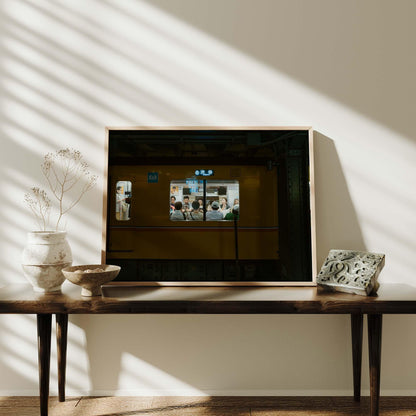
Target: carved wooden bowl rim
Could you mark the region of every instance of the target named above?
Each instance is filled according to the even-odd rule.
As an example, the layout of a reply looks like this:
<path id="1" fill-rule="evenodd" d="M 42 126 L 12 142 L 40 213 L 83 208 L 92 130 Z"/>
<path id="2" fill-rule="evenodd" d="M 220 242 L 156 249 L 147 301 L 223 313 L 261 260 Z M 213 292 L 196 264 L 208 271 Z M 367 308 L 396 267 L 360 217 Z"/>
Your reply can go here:
<path id="1" fill-rule="evenodd" d="M 90 286 L 99 285 L 108 282 L 112 280 L 120 273 L 121 267 L 116 265 L 96 264 L 90 264 L 86 265 L 80 265 L 67 267 L 61 270 L 66 278 L 73 283 L 83 286 Z M 84 270 L 93 270 L 96 269 L 102 269 L 105 271 L 93 272 L 84 272 Z"/>

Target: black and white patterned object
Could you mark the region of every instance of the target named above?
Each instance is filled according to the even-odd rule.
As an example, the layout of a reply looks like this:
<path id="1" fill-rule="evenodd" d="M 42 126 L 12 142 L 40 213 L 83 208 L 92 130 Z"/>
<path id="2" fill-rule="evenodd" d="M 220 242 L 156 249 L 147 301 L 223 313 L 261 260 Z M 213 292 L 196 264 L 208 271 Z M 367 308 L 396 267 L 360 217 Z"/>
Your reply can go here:
<path id="1" fill-rule="evenodd" d="M 369 295 L 375 292 L 378 288 L 377 278 L 385 263 L 385 255 L 373 253 L 348 250 L 330 250 L 330 251 L 317 277 L 317 284 L 321 287 L 329 290 L 353 293 L 361 295 Z"/>

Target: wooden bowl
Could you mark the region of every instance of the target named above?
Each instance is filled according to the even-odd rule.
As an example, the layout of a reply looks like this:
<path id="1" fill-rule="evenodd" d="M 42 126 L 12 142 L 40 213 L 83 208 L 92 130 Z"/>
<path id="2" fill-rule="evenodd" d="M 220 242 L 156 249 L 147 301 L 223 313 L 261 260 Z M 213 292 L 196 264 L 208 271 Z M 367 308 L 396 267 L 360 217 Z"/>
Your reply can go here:
<path id="1" fill-rule="evenodd" d="M 82 287 L 81 296 L 101 296 L 101 285 L 109 282 L 116 278 L 120 271 L 120 266 L 112 265 L 94 265 L 82 265 L 67 267 L 61 270 L 67 280 Z"/>

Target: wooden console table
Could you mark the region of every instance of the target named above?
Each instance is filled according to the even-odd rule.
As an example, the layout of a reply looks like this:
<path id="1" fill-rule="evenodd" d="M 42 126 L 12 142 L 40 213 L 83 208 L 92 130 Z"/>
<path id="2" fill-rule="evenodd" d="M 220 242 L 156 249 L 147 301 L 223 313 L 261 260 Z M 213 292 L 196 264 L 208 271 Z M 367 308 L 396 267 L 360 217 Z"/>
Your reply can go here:
<path id="1" fill-rule="evenodd" d="M 347 314 L 351 316 L 354 386 L 354 399 L 360 401 L 363 315 L 367 314 L 368 326 L 370 375 L 371 416 L 378 416 L 379 410 L 381 348 L 382 314 L 416 314 L 416 288 L 403 285 L 381 285 L 377 297 L 368 297 L 339 293 L 323 293 L 313 287 L 244 287 L 166 287 L 162 288 L 128 287 L 104 287 L 104 297 L 86 298 L 80 296 L 80 288 L 72 285 L 65 287 L 62 294 L 54 295 L 44 295 L 35 293 L 29 285 L 8 285 L 0 289 L 0 314 L 37 314 L 38 335 L 40 399 L 40 416 L 47 416 L 48 410 L 51 328 L 52 315 L 56 314 L 57 332 L 59 400 L 65 401 L 65 379 L 68 314 Z"/>

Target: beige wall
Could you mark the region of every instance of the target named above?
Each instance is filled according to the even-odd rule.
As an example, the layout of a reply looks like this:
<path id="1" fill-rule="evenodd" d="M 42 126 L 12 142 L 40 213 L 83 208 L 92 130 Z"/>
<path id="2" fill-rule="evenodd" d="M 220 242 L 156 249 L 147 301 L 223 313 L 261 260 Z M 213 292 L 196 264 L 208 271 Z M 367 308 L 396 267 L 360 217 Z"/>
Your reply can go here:
<path id="1" fill-rule="evenodd" d="M 3 196 L 0 200 L 0 284 L 23 281 L 19 263 L 27 231 L 35 226 L 22 201 L 26 188 L 41 184 L 40 164 L 45 153 L 69 146 L 80 149 L 96 174 L 103 176 L 104 126 L 152 124 L 205 125 L 312 125 L 316 131 L 316 186 L 318 266 L 331 248 L 353 248 L 386 253 L 386 265 L 379 281 L 415 285 L 415 136 L 414 132 L 416 59 L 414 52 L 416 2 L 409 0 L 189 0 L 121 1 L 5 0 L 0 3 L 0 180 Z M 350 394 L 352 381 L 348 317 L 337 316 L 71 316 L 68 361 L 68 394 L 311 394 Z M 36 324 L 33 316 L 0 317 L 0 394 L 37 394 Z M 387 316 L 384 329 L 382 391 L 387 394 L 415 394 L 416 374 L 415 370 L 416 318 L 408 316 Z M 100 261 L 102 183 L 100 183 L 67 218 L 67 228 L 76 264 Z M 367 359 L 364 355 L 364 388 L 368 388 Z M 56 369 L 52 366 L 52 391 L 56 393 Z"/>

